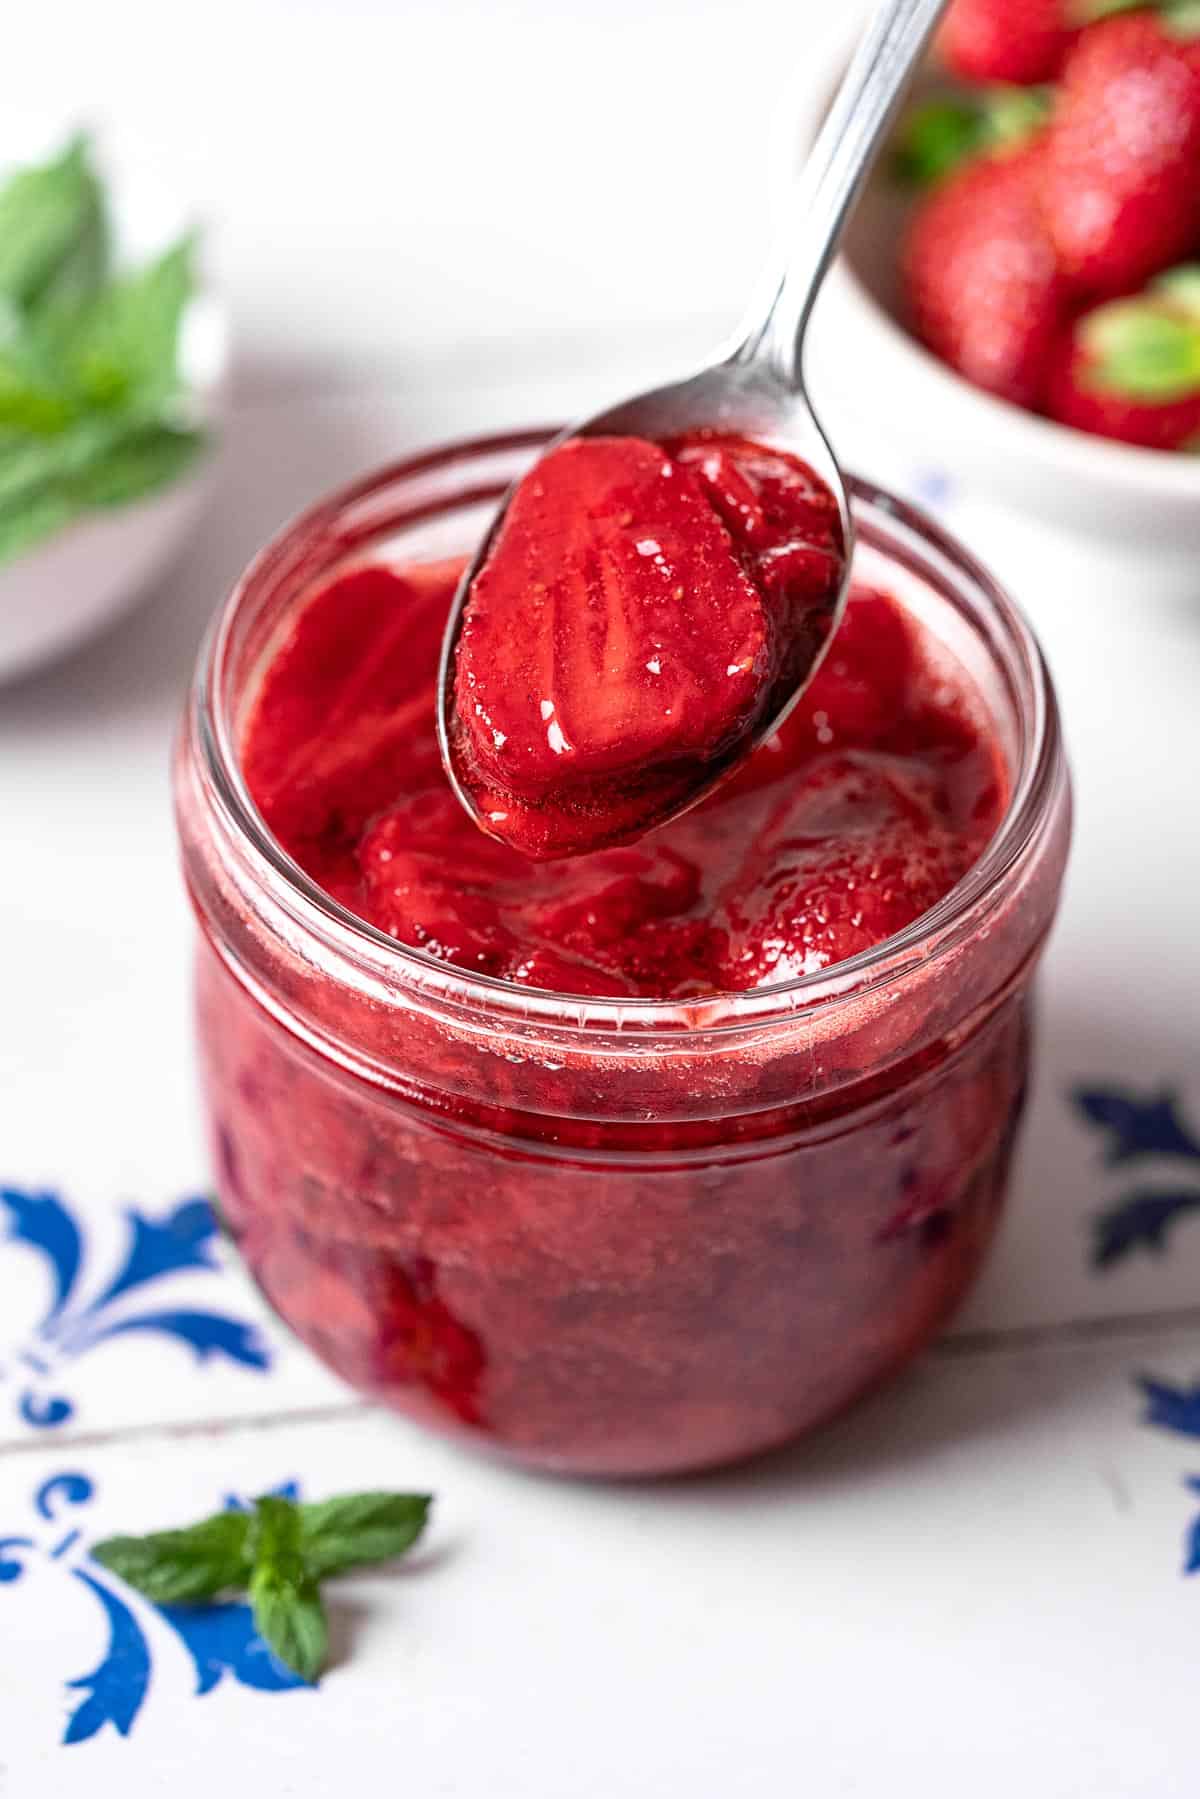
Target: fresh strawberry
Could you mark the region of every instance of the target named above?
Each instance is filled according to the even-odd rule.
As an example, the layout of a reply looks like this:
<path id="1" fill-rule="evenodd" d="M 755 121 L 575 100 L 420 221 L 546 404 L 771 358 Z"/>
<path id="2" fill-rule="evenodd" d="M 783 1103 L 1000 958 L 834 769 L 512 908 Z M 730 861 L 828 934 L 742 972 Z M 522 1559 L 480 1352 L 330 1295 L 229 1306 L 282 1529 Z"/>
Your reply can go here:
<path id="1" fill-rule="evenodd" d="M 1032 85 L 1053 81 L 1059 73 L 1076 34 L 1075 8 L 1066 0 L 953 0 L 937 38 L 940 54 L 951 71 L 966 81 Z"/>
<path id="2" fill-rule="evenodd" d="M 1091 433 L 1161 450 L 1200 448 L 1200 265 L 1177 269 L 1136 299 L 1114 301 L 1092 309 L 1073 325 L 1050 383 L 1049 411 L 1059 421 Z"/>
<path id="3" fill-rule="evenodd" d="M 1161 9 L 1141 10 L 1107 20 L 1085 31 L 1068 58 L 1046 151 L 1042 196 L 1048 225 L 1064 275 L 1097 296 L 1114 296 L 1138 289 L 1153 275 L 1186 257 L 1200 245 L 1200 44 L 1195 12 L 1165 3 Z"/>
<path id="4" fill-rule="evenodd" d="M 1065 318 L 1068 296 L 1040 210 L 1038 197 L 1043 138 L 1016 152 L 983 157 L 949 176 L 925 199 L 912 224 L 904 258 L 904 276 L 914 328 L 931 350 L 972 383 L 1018 405 L 1036 409 L 1042 406 L 1052 350 Z"/>

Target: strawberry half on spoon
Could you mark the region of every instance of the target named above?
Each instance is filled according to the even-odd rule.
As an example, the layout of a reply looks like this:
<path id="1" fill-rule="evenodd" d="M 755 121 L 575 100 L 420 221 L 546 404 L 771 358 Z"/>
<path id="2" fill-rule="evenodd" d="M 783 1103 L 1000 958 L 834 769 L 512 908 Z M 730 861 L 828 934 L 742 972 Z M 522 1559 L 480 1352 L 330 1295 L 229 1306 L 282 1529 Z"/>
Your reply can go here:
<path id="1" fill-rule="evenodd" d="M 752 746 L 814 669 L 836 613 L 846 561 L 837 501 L 806 465 L 783 450 L 718 433 L 701 432 L 662 444 L 631 436 L 569 439 L 546 455 L 519 485 L 466 601 L 455 657 L 449 745 L 451 771 L 482 829 L 536 859 L 574 855 L 636 838 L 693 803 Z"/>

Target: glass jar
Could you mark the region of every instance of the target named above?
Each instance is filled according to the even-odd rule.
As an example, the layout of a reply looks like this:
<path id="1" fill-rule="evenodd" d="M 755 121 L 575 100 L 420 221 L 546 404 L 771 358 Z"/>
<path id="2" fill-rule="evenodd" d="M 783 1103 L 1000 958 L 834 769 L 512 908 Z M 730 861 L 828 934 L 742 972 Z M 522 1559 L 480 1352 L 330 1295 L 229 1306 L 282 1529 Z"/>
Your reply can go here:
<path id="1" fill-rule="evenodd" d="M 531 433 L 448 447 L 386 469 L 307 512 L 260 555 L 229 599 L 202 654 L 177 757 L 177 806 L 186 878 L 200 927 L 197 977 L 200 1063 L 222 1214 L 269 1303 L 316 1354 L 363 1392 L 528 1463 L 598 1476 L 661 1474 L 720 1464 L 780 1443 L 831 1415 L 903 1364 L 944 1321 L 973 1281 L 996 1227 L 1029 1070 L 1031 980 L 1056 907 L 1069 837 L 1069 789 L 1053 692 L 1033 636 L 991 579 L 929 520 L 862 482 L 854 483 L 859 577 L 890 590 L 965 667 L 983 694 L 1012 777 L 1012 804 L 984 856 L 939 905 L 895 938 L 838 966 L 772 989 L 658 1003 L 565 997 L 471 975 L 392 940 L 329 899 L 279 848 L 254 808 L 238 767 L 239 734 L 265 658 L 304 599 L 347 558 L 423 562 L 470 551 L 505 486 L 527 467 L 546 435 Z"/>

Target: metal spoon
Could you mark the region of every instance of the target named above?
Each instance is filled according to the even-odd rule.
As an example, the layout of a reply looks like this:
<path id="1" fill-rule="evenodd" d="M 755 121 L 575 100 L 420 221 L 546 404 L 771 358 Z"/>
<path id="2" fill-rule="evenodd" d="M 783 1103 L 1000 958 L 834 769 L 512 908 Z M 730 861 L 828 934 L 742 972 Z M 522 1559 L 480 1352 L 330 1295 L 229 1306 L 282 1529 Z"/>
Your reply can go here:
<path id="1" fill-rule="evenodd" d="M 848 495 L 839 465 L 809 402 L 803 371 L 804 342 L 812 308 L 853 206 L 917 65 L 948 0 L 885 0 L 874 14 L 797 181 L 787 215 L 740 332 L 715 362 L 689 377 L 636 396 L 571 426 L 548 449 L 570 438 L 629 435 L 657 441 L 706 427 L 777 444 L 804 459 L 837 498 L 846 546 L 846 570 L 828 628 L 800 679 L 778 699 L 744 746 L 743 755 L 778 730 L 814 672 L 845 611 L 854 535 Z M 446 626 L 439 669 L 438 738 L 445 771 L 458 798 L 477 823 L 482 823 L 470 794 L 456 775 L 451 748 L 456 650 L 469 593 L 503 518 L 510 492 L 459 585 Z M 735 759 L 712 776 L 700 771 L 696 787 L 670 815 L 690 808 L 737 765 Z"/>

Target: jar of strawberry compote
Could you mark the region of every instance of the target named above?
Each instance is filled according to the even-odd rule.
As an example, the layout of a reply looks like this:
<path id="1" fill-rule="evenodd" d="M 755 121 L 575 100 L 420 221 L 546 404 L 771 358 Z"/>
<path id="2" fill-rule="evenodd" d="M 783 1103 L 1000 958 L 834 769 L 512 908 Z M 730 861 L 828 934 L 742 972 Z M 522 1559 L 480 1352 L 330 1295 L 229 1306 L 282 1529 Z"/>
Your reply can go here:
<path id="1" fill-rule="evenodd" d="M 379 568 L 416 571 L 408 593 L 473 550 L 503 489 L 529 466 L 545 436 L 528 434 L 454 446 L 394 466 L 309 511 L 263 552 L 231 596 L 204 650 L 183 727 L 176 770 L 184 869 L 199 925 L 197 1034 L 221 1215 L 272 1307 L 323 1361 L 368 1395 L 528 1464 L 584 1475 L 653 1475 L 713 1466 L 772 1447 L 826 1419 L 902 1366 L 946 1319 L 972 1283 L 997 1225 L 1028 1076 L 1031 981 L 1057 905 L 1069 835 L 1069 793 L 1054 696 L 1037 646 L 1012 604 L 970 557 L 924 517 L 859 481 L 855 579 L 893 597 L 932 661 L 970 691 L 1004 787 L 994 830 L 949 892 L 897 933 L 828 966 L 787 959 L 734 992 L 696 982 L 666 1000 L 584 979 L 498 976 L 447 958 L 448 935 L 425 929 L 419 946 L 359 914 L 343 878 L 345 820 L 327 807 L 320 826 L 329 873 L 295 849 L 281 818 L 298 818 L 355 733 L 373 728 L 368 688 L 338 707 L 263 688 L 310 606 L 347 570 L 355 575 L 320 646 L 320 666 L 337 669 L 341 632 Z M 294 758 L 269 825 L 269 748 L 247 772 L 246 734 L 263 710 L 321 752 Z M 437 875 L 458 925 L 470 869 L 448 852 Z M 434 659 L 434 634 L 396 615 L 403 657 Z M 396 717 L 400 733 L 432 733 L 432 665 L 419 711 Z M 386 819 L 372 854 L 404 857 L 404 836 Z M 347 789 L 369 811 L 391 796 Z"/>

